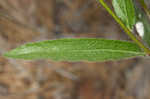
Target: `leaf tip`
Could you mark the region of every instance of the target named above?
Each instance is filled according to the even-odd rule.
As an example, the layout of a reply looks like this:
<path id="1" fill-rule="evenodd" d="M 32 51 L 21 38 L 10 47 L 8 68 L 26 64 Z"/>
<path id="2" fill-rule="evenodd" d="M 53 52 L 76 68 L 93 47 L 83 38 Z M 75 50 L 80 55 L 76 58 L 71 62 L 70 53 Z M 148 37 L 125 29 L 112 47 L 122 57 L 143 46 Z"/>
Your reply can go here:
<path id="1" fill-rule="evenodd" d="M 14 50 L 11 50 L 3 54 L 4 57 L 13 58 L 15 58 L 17 55 L 15 48 Z"/>
<path id="2" fill-rule="evenodd" d="M 3 56 L 8 57 L 12 57 L 13 55 L 12 56 L 11 51 L 4 53 Z"/>

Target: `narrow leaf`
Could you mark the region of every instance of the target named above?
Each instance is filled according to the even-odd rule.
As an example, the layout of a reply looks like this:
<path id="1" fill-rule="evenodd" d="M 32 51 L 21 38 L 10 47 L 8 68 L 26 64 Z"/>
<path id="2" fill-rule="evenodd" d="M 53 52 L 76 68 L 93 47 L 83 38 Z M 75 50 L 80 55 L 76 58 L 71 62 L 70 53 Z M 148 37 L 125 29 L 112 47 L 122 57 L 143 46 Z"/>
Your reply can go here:
<path id="1" fill-rule="evenodd" d="M 135 9 L 134 5 L 133 0 L 112 0 L 112 3 L 116 14 L 124 23 L 128 28 L 128 29 L 132 30 L 133 26 L 135 25 L 136 19 Z"/>
<path id="2" fill-rule="evenodd" d="M 55 40 L 43 41 L 34 43 L 26 44 L 11 51 L 5 54 L 5 56 L 13 58 L 22 59 L 49 59 L 61 61 L 84 61 L 82 60 L 91 61 L 99 61 L 114 60 L 126 58 L 129 58 L 137 56 L 143 56 L 146 54 L 134 43 L 125 41 L 111 40 L 98 39 L 90 38 L 82 38 L 78 39 L 63 39 Z"/>

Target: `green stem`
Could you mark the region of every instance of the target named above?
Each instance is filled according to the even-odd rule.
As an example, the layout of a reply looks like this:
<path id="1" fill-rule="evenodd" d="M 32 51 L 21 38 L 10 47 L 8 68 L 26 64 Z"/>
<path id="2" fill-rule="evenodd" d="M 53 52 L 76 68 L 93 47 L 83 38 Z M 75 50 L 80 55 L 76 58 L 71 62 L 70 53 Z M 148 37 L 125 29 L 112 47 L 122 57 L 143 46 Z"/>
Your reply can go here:
<path id="1" fill-rule="evenodd" d="M 115 20 L 123 29 L 128 36 L 141 48 L 145 51 L 144 52 L 148 54 L 149 55 L 150 55 L 150 51 L 149 48 L 146 47 L 141 41 L 137 39 L 133 33 L 128 29 L 120 19 L 120 18 L 115 15 L 115 14 L 108 6 L 104 1 L 105 0 L 99 0 L 100 3 L 108 12 Z"/>
<path id="2" fill-rule="evenodd" d="M 140 3 L 147 15 L 150 16 L 150 11 L 147 6 L 144 0 L 139 0 Z"/>

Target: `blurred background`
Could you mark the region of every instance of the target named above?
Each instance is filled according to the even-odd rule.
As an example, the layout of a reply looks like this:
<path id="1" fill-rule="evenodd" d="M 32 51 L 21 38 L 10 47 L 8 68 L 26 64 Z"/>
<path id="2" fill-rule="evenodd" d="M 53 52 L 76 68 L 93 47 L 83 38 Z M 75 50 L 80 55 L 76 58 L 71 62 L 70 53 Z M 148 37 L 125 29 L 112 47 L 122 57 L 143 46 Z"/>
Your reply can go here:
<path id="1" fill-rule="evenodd" d="M 57 62 L 49 60 L 38 60 L 30 61 L 9 59 L 2 56 L 2 54 L 18 46 L 26 43 L 45 40 L 49 40 L 63 38 L 79 38 L 83 37 L 94 38 L 102 38 L 122 40 L 130 40 L 125 34 L 119 26 L 105 10 L 96 0 L 0 0 L 0 99 L 150 99 L 150 62 L 148 58 L 137 58 L 112 62 L 113 61 L 103 62 Z M 107 3 L 111 6 L 111 0 L 107 0 Z"/>

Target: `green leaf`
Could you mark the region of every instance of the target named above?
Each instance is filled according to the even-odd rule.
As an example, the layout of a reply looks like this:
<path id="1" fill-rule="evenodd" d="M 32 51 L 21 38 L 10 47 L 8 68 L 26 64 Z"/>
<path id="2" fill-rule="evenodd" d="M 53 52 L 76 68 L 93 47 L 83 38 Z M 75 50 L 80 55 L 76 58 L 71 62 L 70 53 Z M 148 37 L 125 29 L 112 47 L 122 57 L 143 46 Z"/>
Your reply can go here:
<path id="1" fill-rule="evenodd" d="M 143 56 L 146 54 L 134 43 L 125 41 L 111 40 L 98 39 L 90 38 L 82 38 L 78 39 L 63 39 L 55 40 L 43 41 L 34 43 L 26 44 L 11 51 L 5 54 L 5 56 L 13 58 L 22 59 L 50 59 L 60 61 L 84 61 L 82 60 L 91 61 L 99 61 L 114 60 L 126 58 L 129 58 L 137 56 Z"/>
<path id="2" fill-rule="evenodd" d="M 150 23 L 148 17 L 145 15 L 143 14 L 145 13 L 141 14 L 141 19 L 140 17 L 139 22 L 142 22 L 144 27 L 144 37 L 142 37 L 143 40 L 148 46 L 150 49 Z"/>
<path id="3" fill-rule="evenodd" d="M 132 30 L 134 25 L 135 25 L 136 19 L 135 9 L 134 5 L 133 0 L 112 0 L 112 3 L 116 14 L 123 22 L 128 28 L 128 29 Z"/>

